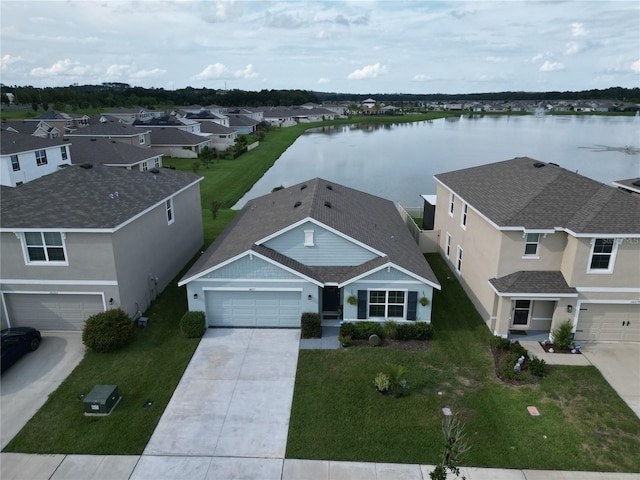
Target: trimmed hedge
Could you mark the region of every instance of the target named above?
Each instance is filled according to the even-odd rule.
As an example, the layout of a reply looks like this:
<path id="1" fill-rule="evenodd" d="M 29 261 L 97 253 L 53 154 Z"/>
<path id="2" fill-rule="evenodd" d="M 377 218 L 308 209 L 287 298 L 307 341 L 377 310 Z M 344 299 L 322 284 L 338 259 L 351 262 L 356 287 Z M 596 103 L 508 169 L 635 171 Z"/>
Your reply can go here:
<path id="1" fill-rule="evenodd" d="M 322 334 L 322 331 L 320 314 L 312 312 L 303 312 L 301 318 L 301 338 L 321 338 Z"/>
<path id="2" fill-rule="evenodd" d="M 368 340 L 371 335 L 376 335 L 385 339 L 385 330 L 382 324 L 378 322 L 366 321 L 361 321 L 352 323 L 345 322 L 341 326 L 339 335 L 348 336 L 355 340 Z M 413 340 L 427 340 L 433 337 L 433 325 L 425 322 L 417 322 L 413 323 L 397 323 L 395 330 L 395 338 L 402 341 Z"/>
<path id="3" fill-rule="evenodd" d="M 84 345 L 95 352 L 106 353 L 114 351 L 126 345 L 132 336 L 134 328 L 132 320 L 126 312 L 119 308 L 105 311 L 94 315 L 88 318 L 83 329 L 82 338 Z"/>
<path id="4" fill-rule="evenodd" d="M 201 311 L 187 311 L 182 317 L 180 321 L 180 329 L 183 335 L 187 338 L 198 338 L 202 337 L 206 329 L 205 313 Z"/>

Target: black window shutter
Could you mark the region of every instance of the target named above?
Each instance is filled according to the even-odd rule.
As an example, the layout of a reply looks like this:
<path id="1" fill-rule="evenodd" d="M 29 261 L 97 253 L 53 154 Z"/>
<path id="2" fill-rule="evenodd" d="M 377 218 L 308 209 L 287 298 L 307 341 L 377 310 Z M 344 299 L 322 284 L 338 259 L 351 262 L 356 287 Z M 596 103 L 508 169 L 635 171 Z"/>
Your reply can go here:
<path id="1" fill-rule="evenodd" d="M 417 316 L 417 291 L 409 291 L 408 294 L 407 320 L 416 320 Z"/>
<path id="2" fill-rule="evenodd" d="M 358 296 L 357 319 L 366 319 L 367 317 L 366 313 L 367 313 L 367 290 L 358 290 Z"/>

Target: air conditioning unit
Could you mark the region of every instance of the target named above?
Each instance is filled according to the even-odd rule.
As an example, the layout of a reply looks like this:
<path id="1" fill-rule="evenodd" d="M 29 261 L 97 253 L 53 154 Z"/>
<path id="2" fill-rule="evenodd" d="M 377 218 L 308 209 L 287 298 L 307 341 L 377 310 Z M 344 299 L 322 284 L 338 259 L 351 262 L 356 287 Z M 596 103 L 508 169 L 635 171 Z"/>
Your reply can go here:
<path id="1" fill-rule="evenodd" d="M 118 387 L 115 385 L 97 385 L 83 398 L 84 406 L 84 415 L 109 415 L 121 398 L 118 392 Z"/>

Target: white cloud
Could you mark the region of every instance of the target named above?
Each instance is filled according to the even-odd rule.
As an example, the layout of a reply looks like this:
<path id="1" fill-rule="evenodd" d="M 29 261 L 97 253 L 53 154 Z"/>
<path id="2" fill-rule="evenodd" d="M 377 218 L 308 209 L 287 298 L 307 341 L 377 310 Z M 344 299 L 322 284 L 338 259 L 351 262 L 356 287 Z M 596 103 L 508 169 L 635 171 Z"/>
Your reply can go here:
<path id="1" fill-rule="evenodd" d="M 531 60 L 532 63 L 535 63 L 542 60 L 543 59 L 545 55 L 541 53 L 539 53 L 535 55 Z"/>
<path id="2" fill-rule="evenodd" d="M 215 8 L 205 11 L 202 16 L 205 21 L 212 23 L 224 22 L 233 20 L 242 16 L 243 10 L 241 2 L 234 0 L 221 0 L 223 1 L 209 2 L 203 2 L 203 8 L 207 8 L 213 4 Z"/>
<path id="3" fill-rule="evenodd" d="M 245 68 L 237 70 L 233 73 L 236 78 L 249 79 L 257 77 L 258 75 L 257 73 L 253 71 L 253 66 L 252 64 L 248 64 Z"/>
<path id="4" fill-rule="evenodd" d="M 504 63 L 508 61 L 505 57 L 489 56 L 488 56 L 483 59 L 486 61 L 492 63 Z"/>
<path id="5" fill-rule="evenodd" d="M 565 49 L 564 54 L 567 55 L 571 55 L 576 54 L 582 51 L 582 46 L 577 42 L 569 42 L 565 45 Z"/>
<path id="6" fill-rule="evenodd" d="M 386 73 L 388 70 L 386 66 L 378 63 L 366 66 L 361 69 L 353 71 L 346 77 L 351 80 L 368 79 L 375 78 L 382 74 Z"/>
<path id="7" fill-rule="evenodd" d="M 585 29 L 583 24 L 578 22 L 575 22 L 571 24 L 572 34 L 572 36 L 576 37 L 583 36 L 587 35 L 587 31 Z"/>
<path id="8" fill-rule="evenodd" d="M 139 70 L 135 72 L 131 75 L 132 78 L 137 79 L 153 78 L 158 77 L 167 72 L 165 71 L 167 70 L 155 68 L 151 70 Z"/>
<path id="9" fill-rule="evenodd" d="M 221 78 L 228 74 L 228 69 L 224 64 L 217 62 L 218 63 L 208 65 L 203 71 L 193 77 L 191 77 L 195 80 L 208 80 Z"/>
<path id="10" fill-rule="evenodd" d="M 318 79 L 318 81 L 316 83 L 319 85 L 330 83 L 331 80 L 323 77 L 323 78 Z"/>
<path id="11" fill-rule="evenodd" d="M 115 64 L 108 67 L 105 73 L 107 77 L 112 78 L 120 78 L 124 76 L 129 73 L 131 69 L 131 65 Z"/>
<path id="12" fill-rule="evenodd" d="M 431 79 L 431 77 L 427 75 L 423 74 L 417 74 L 411 79 L 414 81 L 419 82 L 423 82 L 430 81 Z"/>
<path id="13" fill-rule="evenodd" d="M 4 69 L 8 66 L 21 61 L 24 61 L 23 57 L 19 56 L 14 56 L 7 54 L 5 54 L 0 60 L 0 69 Z"/>
<path id="14" fill-rule="evenodd" d="M 74 62 L 69 59 L 64 59 L 57 62 L 50 67 L 37 67 L 31 70 L 31 75 L 36 77 L 59 76 L 78 76 L 88 74 L 91 70 L 90 66 L 82 65 L 78 62 Z"/>
<path id="15" fill-rule="evenodd" d="M 640 73 L 640 59 L 631 64 L 631 70 L 636 73 Z"/>
<path id="16" fill-rule="evenodd" d="M 557 62 L 551 62 L 547 60 L 544 63 L 540 68 L 540 71 L 547 72 L 559 71 L 564 70 L 565 67 L 563 63 Z"/>

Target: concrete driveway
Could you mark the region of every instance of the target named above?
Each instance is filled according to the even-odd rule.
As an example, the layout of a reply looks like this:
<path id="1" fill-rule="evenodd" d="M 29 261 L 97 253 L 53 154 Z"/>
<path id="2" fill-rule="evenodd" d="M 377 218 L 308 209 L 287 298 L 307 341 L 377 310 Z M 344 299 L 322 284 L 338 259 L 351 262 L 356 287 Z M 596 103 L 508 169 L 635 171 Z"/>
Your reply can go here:
<path id="1" fill-rule="evenodd" d="M 85 351 L 80 332 L 42 331 L 42 341 L 38 350 L 27 354 L 1 375 L 0 420 L 0 449 L 4 449 L 7 444 L 22 428 L 41 407 L 52 393 L 80 362 L 84 355 Z"/>
<path id="2" fill-rule="evenodd" d="M 200 478 L 226 478 L 231 471 L 245 478 L 280 478 L 285 452 L 298 356 L 300 331 L 284 329 L 208 329 L 200 343 L 130 479 Z"/>
<path id="3" fill-rule="evenodd" d="M 584 345 L 583 355 L 597 368 L 612 387 L 640 418 L 640 343 L 630 342 L 620 343 L 597 343 Z"/>

